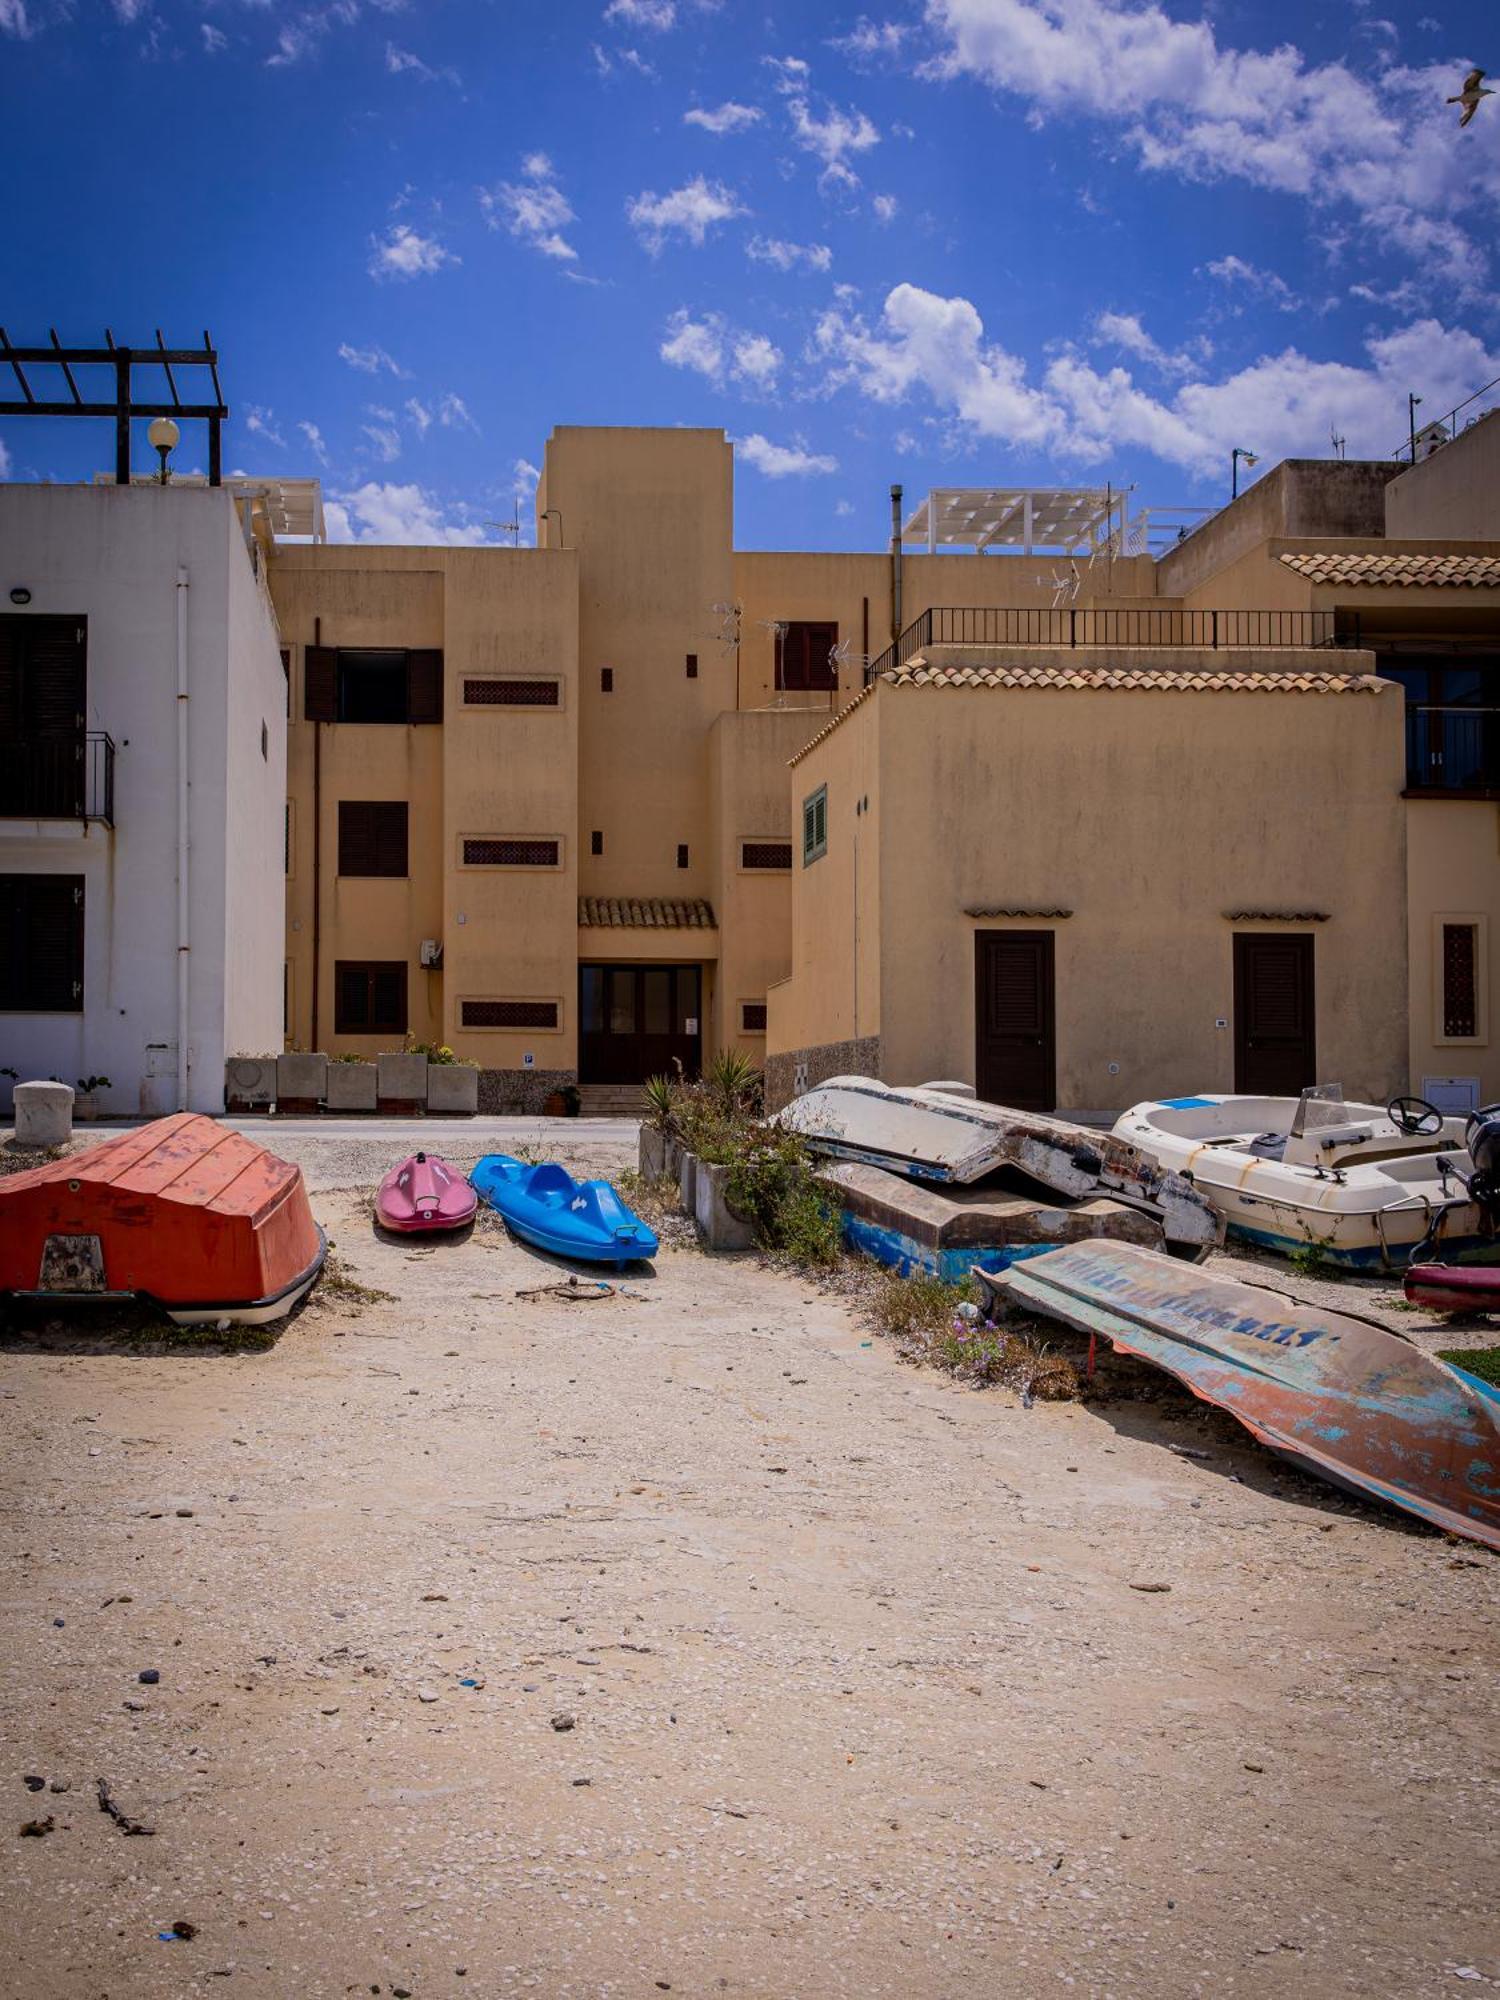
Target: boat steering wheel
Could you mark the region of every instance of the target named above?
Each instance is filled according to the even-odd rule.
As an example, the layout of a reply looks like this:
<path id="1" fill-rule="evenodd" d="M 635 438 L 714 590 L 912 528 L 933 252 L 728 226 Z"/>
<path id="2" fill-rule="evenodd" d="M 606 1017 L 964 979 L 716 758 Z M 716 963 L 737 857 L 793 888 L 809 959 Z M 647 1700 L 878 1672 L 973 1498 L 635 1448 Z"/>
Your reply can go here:
<path id="1" fill-rule="evenodd" d="M 1417 1096 L 1396 1096 L 1387 1105 L 1388 1116 L 1401 1132 L 1409 1136 L 1435 1136 L 1442 1131 L 1444 1121 L 1442 1112 L 1428 1101 Z"/>

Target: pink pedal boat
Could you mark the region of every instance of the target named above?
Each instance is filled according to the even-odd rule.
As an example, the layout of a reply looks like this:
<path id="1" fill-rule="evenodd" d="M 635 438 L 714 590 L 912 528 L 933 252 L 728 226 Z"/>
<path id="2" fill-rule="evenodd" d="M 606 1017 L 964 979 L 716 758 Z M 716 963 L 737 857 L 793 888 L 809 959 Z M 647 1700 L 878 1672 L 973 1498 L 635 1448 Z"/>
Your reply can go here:
<path id="1" fill-rule="evenodd" d="M 375 1200 L 376 1219 L 383 1228 L 400 1233 L 438 1233 L 454 1231 L 468 1224 L 477 1212 L 477 1195 L 467 1180 L 449 1163 L 420 1151 L 392 1170 L 381 1182 Z"/>

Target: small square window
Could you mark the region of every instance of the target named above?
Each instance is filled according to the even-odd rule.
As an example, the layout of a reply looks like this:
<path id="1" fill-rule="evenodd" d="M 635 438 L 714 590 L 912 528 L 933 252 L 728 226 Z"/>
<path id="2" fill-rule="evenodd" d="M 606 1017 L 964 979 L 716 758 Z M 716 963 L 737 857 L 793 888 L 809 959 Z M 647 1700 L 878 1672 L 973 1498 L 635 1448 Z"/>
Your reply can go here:
<path id="1" fill-rule="evenodd" d="M 762 1002 L 743 1002 L 741 1007 L 742 1033 L 764 1035 L 767 1028 L 767 1004 Z"/>
<path id="2" fill-rule="evenodd" d="M 824 785 L 804 800 L 802 808 L 802 858 L 804 867 L 824 855 L 827 850 L 827 789 Z"/>
<path id="3" fill-rule="evenodd" d="M 686 869 L 689 865 L 689 846 L 685 843 L 677 845 L 677 865 L 679 869 Z"/>
<path id="4" fill-rule="evenodd" d="M 600 679 L 601 691 L 605 693 L 612 693 L 614 685 L 613 667 L 602 667 L 600 671 Z"/>
<path id="5" fill-rule="evenodd" d="M 686 656 L 686 678 L 695 680 L 698 676 L 698 654 L 689 652 Z"/>
<path id="6" fill-rule="evenodd" d="M 591 833 L 591 855 L 596 856 L 602 856 L 604 849 L 604 837 L 602 831 L 594 829 Z"/>

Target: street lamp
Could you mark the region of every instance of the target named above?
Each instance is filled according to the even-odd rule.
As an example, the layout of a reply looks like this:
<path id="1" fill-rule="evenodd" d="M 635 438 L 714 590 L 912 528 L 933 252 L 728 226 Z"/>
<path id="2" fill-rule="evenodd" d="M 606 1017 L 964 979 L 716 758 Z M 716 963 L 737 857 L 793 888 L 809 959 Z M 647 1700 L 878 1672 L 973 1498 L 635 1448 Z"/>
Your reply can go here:
<path id="1" fill-rule="evenodd" d="M 1417 460 L 1417 437 L 1415 417 L 1415 409 L 1420 406 L 1423 399 L 1419 396 L 1409 393 L 1408 397 L 1409 413 L 1409 426 L 1411 461 L 1414 465 Z"/>
<path id="2" fill-rule="evenodd" d="M 1233 447 L 1232 452 L 1232 499 L 1238 496 L 1238 469 L 1241 459 L 1248 466 L 1252 467 L 1258 463 L 1258 454 L 1241 447 Z"/>
<path id="3" fill-rule="evenodd" d="M 160 463 L 158 478 L 162 485 L 169 483 L 168 457 L 176 447 L 180 439 L 179 426 L 168 416 L 158 416 L 151 421 L 147 432 L 149 444 L 159 453 Z"/>
<path id="4" fill-rule="evenodd" d="M 558 529 L 559 547 L 565 546 L 563 538 L 563 519 L 561 510 L 554 506 L 543 511 L 541 518 L 545 521 L 554 516 L 558 522 Z"/>

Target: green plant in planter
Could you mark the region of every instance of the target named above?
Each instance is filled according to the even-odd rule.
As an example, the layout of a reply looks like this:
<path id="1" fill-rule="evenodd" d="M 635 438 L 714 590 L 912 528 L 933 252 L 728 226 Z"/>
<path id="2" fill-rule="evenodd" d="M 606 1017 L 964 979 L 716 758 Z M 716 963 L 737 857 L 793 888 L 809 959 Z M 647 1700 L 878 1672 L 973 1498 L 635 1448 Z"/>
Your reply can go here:
<path id="1" fill-rule="evenodd" d="M 659 1074 L 647 1078 L 642 1086 L 642 1094 L 645 1101 L 647 1123 L 657 1131 L 669 1135 L 677 1130 L 676 1112 L 679 1086 L 668 1076 Z"/>
<path id="2" fill-rule="evenodd" d="M 329 1059 L 333 1062 L 341 1064 L 356 1064 L 367 1063 L 370 1059 L 360 1055 L 346 1052 Z"/>
<path id="3" fill-rule="evenodd" d="M 750 1223 L 764 1247 L 784 1254 L 800 1265 L 827 1266 L 837 1263 L 842 1246 L 838 1211 L 814 1179 L 811 1156 L 799 1135 L 776 1126 L 755 1124 L 739 1129 L 729 1155 L 726 1194 L 730 1209 Z"/>
<path id="4" fill-rule="evenodd" d="M 581 1094 L 577 1085 L 569 1083 L 564 1085 L 558 1093 L 562 1099 L 565 1116 L 576 1117 L 580 1115 L 582 1104 Z"/>
<path id="5" fill-rule="evenodd" d="M 763 1105 L 763 1080 L 761 1074 L 743 1053 L 735 1050 L 723 1050 L 714 1057 L 709 1066 L 706 1082 L 722 1116 L 727 1119 L 758 1115 Z"/>
<path id="6" fill-rule="evenodd" d="M 76 1080 L 75 1087 L 79 1095 L 92 1096 L 99 1090 L 112 1087 L 110 1078 L 102 1075 L 93 1075 Z"/>
<path id="7" fill-rule="evenodd" d="M 430 1065 L 476 1067 L 480 1066 L 467 1059 L 458 1058 L 451 1047 L 407 1038 L 402 1052 L 419 1055 L 425 1055 Z"/>

